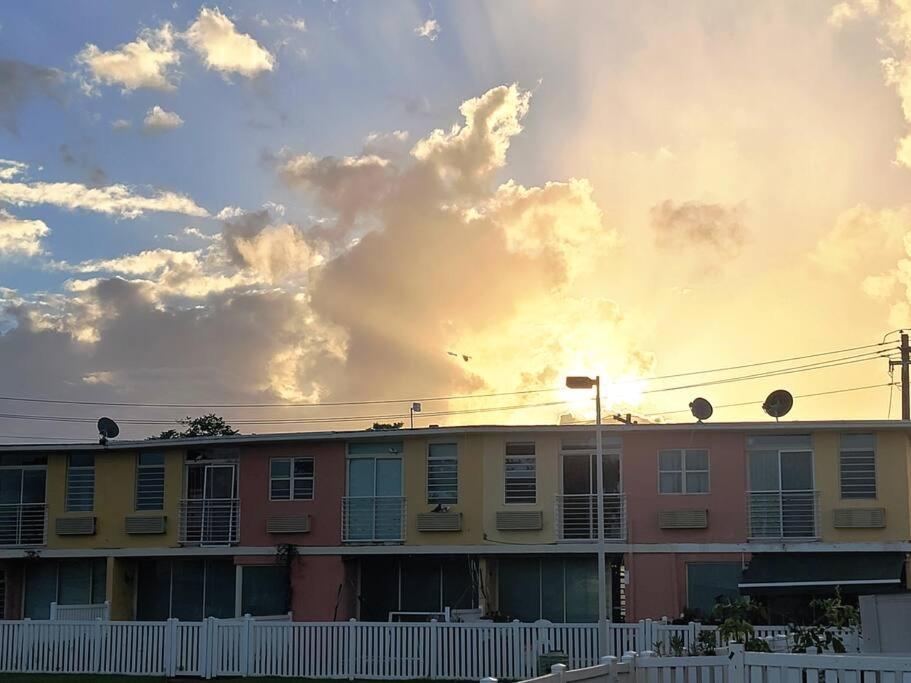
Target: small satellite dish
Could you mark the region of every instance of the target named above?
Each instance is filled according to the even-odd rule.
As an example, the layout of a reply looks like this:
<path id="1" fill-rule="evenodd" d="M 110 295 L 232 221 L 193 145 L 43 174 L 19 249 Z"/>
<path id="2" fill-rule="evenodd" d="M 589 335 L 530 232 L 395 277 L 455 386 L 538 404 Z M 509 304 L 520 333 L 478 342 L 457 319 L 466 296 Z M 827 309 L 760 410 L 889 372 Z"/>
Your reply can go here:
<path id="1" fill-rule="evenodd" d="M 97 425 L 99 434 L 99 441 L 102 445 L 106 444 L 107 440 L 115 438 L 119 435 L 119 427 L 114 420 L 106 417 L 102 417 L 98 421 Z"/>
<path id="2" fill-rule="evenodd" d="M 793 396 L 786 390 L 781 389 L 773 391 L 769 394 L 762 406 L 763 410 L 778 421 L 779 418 L 784 416 L 790 411 L 793 406 Z"/>
<path id="3" fill-rule="evenodd" d="M 708 400 L 697 396 L 689 405 L 692 415 L 700 422 L 709 419 L 713 413 L 713 406 Z"/>

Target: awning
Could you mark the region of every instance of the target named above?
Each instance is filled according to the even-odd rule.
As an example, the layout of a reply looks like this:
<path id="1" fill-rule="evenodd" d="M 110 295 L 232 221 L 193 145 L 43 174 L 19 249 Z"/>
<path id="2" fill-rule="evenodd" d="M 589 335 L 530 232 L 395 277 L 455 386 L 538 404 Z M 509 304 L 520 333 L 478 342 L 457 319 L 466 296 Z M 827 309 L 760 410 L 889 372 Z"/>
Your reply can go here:
<path id="1" fill-rule="evenodd" d="M 903 574 L 905 559 L 904 553 L 872 553 L 842 552 L 838 553 L 773 553 L 753 555 L 748 567 L 744 572 L 739 587 L 743 593 L 763 593 L 781 590 L 811 592 L 815 589 L 832 589 L 838 585 L 846 592 L 854 593 L 866 591 L 883 592 L 902 589 L 904 584 Z"/>

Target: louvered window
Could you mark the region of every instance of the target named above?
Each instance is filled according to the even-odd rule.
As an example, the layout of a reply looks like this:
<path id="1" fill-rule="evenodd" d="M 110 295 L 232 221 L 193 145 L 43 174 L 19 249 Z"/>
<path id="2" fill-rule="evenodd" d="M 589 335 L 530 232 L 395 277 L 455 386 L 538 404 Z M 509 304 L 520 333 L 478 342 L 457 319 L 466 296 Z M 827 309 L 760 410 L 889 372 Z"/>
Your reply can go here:
<path id="1" fill-rule="evenodd" d="M 458 449 L 456 444 L 446 443 L 436 443 L 428 445 L 427 466 L 427 502 L 431 504 L 454 504 L 458 502 Z"/>
<path id="2" fill-rule="evenodd" d="M 507 443 L 505 458 L 505 503 L 536 503 L 536 468 L 535 445 L 532 441 L 521 443 Z"/>
<path id="3" fill-rule="evenodd" d="M 846 434 L 841 436 L 840 463 L 840 475 L 841 495 L 842 499 L 876 499 L 876 491 L 875 444 L 874 436 L 870 434 Z"/>

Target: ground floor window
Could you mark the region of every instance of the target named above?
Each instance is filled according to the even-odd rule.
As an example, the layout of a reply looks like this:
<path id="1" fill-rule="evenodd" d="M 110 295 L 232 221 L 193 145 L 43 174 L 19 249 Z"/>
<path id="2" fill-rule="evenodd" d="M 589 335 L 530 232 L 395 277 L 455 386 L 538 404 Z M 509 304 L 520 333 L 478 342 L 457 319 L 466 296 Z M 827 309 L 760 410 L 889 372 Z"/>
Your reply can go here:
<path id="1" fill-rule="evenodd" d="M 216 558 L 212 559 L 155 559 L 141 560 L 138 564 L 136 613 L 139 620 L 160 621 L 171 617 L 187 621 L 198 621 L 205 617 L 230 618 L 235 617 L 235 567 L 232 558 Z"/>
<path id="2" fill-rule="evenodd" d="M 249 565 L 242 567 L 242 582 L 241 613 L 256 616 L 275 616 L 290 612 L 288 570 L 287 566 L 267 565 Z"/>
<path id="3" fill-rule="evenodd" d="M 25 597 L 24 616 L 33 619 L 48 619 L 50 615 L 50 603 L 55 602 L 62 605 L 102 604 L 106 598 L 106 558 L 94 558 L 92 559 L 42 560 L 32 560 L 25 563 Z"/>
<path id="4" fill-rule="evenodd" d="M 687 564 L 687 607 L 694 617 L 705 620 L 711 617 L 716 603 L 725 599 L 733 599 L 739 596 L 739 590 L 738 586 L 742 573 L 742 567 L 740 562 L 703 562 Z"/>
<path id="5" fill-rule="evenodd" d="M 367 621 L 388 621 L 390 613 L 403 612 L 438 614 L 447 609 L 472 609 L 477 607 L 477 562 L 467 557 L 452 558 L 418 557 L 377 557 L 362 560 L 360 566 L 360 581 L 359 602 L 361 619 Z"/>
<path id="6" fill-rule="evenodd" d="M 505 618 L 529 622 L 544 619 L 557 623 L 590 622 L 597 621 L 598 605 L 597 559 L 593 557 L 570 557 L 566 558 L 502 558 L 497 562 L 498 612 Z"/>

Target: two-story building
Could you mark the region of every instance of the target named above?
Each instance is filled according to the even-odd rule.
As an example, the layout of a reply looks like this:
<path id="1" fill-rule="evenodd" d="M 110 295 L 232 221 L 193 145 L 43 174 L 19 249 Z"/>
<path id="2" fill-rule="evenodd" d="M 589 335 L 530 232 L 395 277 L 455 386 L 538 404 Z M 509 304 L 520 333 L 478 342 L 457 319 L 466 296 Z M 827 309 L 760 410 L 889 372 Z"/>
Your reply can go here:
<path id="1" fill-rule="evenodd" d="M 7 618 L 48 618 L 50 605 L 110 603 L 112 618 L 149 620 L 291 613 L 296 620 L 420 618 L 453 610 L 519 620 L 592 621 L 597 616 L 597 456 L 592 426 L 474 426 L 406 430 L 281 434 L 99 444 L 0 447 L 0 612 Z M 614 620 L 708 614 L 718 596 L 752 595 L 767 605 L 773 622 L 804 613 L 810 596 L 841 590 L 844 595 L 907 590 L 906 559 L 911 546 L 909 425 L 898 421 L 607 425 L 603 426 L 603 478 L 609 613 Z"/>

